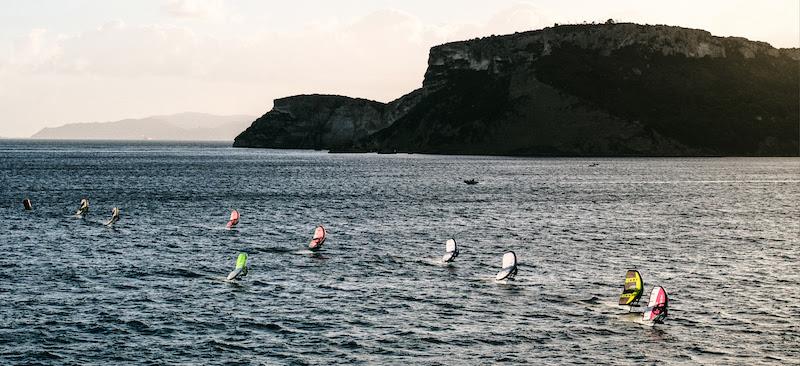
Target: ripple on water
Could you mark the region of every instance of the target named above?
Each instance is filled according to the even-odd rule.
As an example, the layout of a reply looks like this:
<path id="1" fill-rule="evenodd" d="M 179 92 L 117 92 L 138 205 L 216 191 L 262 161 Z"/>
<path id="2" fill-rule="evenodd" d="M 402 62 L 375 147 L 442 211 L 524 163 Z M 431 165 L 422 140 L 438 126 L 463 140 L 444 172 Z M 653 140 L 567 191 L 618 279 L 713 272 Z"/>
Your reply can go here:
<path id="1" fill-rule="evenodd" d="M 538 159 L 409 155 L 343 155 L 314 152 L 232 149 L 220 144 L 152 144 L 29 142 L 1 141 L 0 197 L 32 197 L 36 210 L 27 213 L 12 204 L 1 207 L 4 231 L 0 252 L 0 358 L 7 363 L 61 364 L 435 364 L 627 363 L 786 364 L 799 360 L 800 331 L 791 320 L 800 308 L 796 268 L 800 212 L 800 166 L 795 159 L 604 159 L 592 169 L 585 159 Z M 615 304 L 624 274 L 629 267 L 641 271 L 647 288 L 664 285 L 673 301 L 667 324 L 650 328 Z M 521 258 L 518 279 L 499 284 L 494 279 L 504 250 L 514 250 Z M 239 282 L 224 281 L 241 250 L 249 253 L 250 274 Z M 322 252 L 312 253 L 306 247 L 316 224 L 325 224 L 330 236 Z M 444 241 L 452 236 L 460 243 L 461 255 L 450 265 L 440 263 Z M 82 220 L 71 215 L 82 197 L 90 197 L 92 212 Z M 111 207 L 122 207 L 123 218 L 112 229 L 102 225 Z M 234 231 L 223 227 L 233 207 L 243 214 Z M 482 181 L 475 187 L 460 182 L 470 176 Z"/>

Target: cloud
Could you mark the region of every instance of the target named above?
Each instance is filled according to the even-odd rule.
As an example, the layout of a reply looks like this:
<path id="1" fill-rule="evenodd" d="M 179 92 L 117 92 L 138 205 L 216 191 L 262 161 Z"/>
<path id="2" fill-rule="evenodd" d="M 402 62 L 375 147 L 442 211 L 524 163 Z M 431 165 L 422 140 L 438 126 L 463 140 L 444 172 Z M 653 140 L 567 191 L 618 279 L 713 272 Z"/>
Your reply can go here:
<path id="1" fill-rule="evenodd" d="M 52 36 L 47 29 L 41 28 L 31 30 L 24 38 L 16 40 L 12 46 L 13 51 L 4 61 L 0 58 L 0 65 L 5 64 L 5 68 L 12 67 L 21 67 L 36 68 L 45 66 L 44 64 L 56 57 L 62 52 L 56 43 L 52 42 Z"/>
<path id="2" fill-rule="evenodd" d="M 9 119 L 30 123 L 24 133 L 30 134 L 46 123 L 50 125 L 73 121 L 105 120 L 186 111 L 259 114 L 269 109 L 272 99 L 300 93 L 331 93 L 388 101 L 421 86 L 430 47 L 445 42 L 532 28 L 540 21 L 537 10 L 533 6 L 518 5 L 498 14 L 485 24 L 426 24 L 413 14 L 393 9 L 380 10 L 347 22 L 339 20 L 308 24 L 292 31 L 267 31 L 226 37 L 180 20 L 172 24 L 131 24 L 115 21 L 79 32 L 61 34 L 37 28 L 15 43 L 7 55 L 0 54 L 0 108 Z M 165 6 L 171 15 L 183 17 L 208 17 L 218 9 L 201 7 L 214 2 L 170 1 Z"/>
<path id="3" fill-rule="evenodd" d="M 223 3 L 218 0 L 166 0 L 166 1 L 162 8 L 168 15 L 178 18 L 198 18 L 202 19 L 207 18 L 216 18 L 223 17 L 225 13 L 225 8 Z"/>
<path id="4" fill-rule="evenodd" d="M 207 34 L 199 34 L 188 26 L 170 25 L 128 25 L 120 21 L 109 22 L 94 29 L 68 35 L 51 33 L 41 29 L 34 30 L 24 39 L 19 40 L 8 59 L 19 72 L 45 74 L 57 73 L 102 75 L 120 77 L 157 76 L 230 79 L 258 83 L 284 81 L 311 87 L 315 81 L 335 80 L 347 83 L 393 82 L 392 78 L 420 82 L 426 66 L 428 48 L 436 44 L 495 33 L 499 34 L 542 27 L 546 22 L 540 12 L 532 5 L 518 4 L 493 16 L 487 24 L 470 24 L 427 25 L 414 15 L 398 10 L 387 9 L 374 12 L 348 23 L 309 24 L 301 30 L 289 32 L 266 32 L 239 38 L 219 39 Z M 166 6 L 175 14 L 196 15 L 209 13 L 198 1 L 172 0 Z M 400 94 L 400 89 L 390 93 L 380 93 L 381 97 Z M 202 2 L 206 6 L 215 2 Z"/>
<path id="5" fill-rule="evenodd" d="M 552 17 L 548 15 L 536 6 L 525 3 L 518 3 L 508 8 L 503 10 L 493 15 L 486 25 L 482 28 L 484 32 L 493 32 L 497 34 L 505 34 L 543 28 L 552 25 Z"/>
<path id="6" fill-rule="evenodd" d="M 212 45 L 208 40 L 202 40 L 187 28 L 174 26 L 130 26 L 118 21 L 105 24 L 92 30 L 70 35 L 56 34 L 38 29 L 30 32 L 28 36 L 16 44 L 9 59 L 9 64 L 15 67 L 18 72 L 33 74 L 86 74 L 124 76 L 157 75 L 170 75 L 177 76 L 191 74 L 192 69 L 187 67 L 186 63 L 194 59 L 199 51 Z"/>

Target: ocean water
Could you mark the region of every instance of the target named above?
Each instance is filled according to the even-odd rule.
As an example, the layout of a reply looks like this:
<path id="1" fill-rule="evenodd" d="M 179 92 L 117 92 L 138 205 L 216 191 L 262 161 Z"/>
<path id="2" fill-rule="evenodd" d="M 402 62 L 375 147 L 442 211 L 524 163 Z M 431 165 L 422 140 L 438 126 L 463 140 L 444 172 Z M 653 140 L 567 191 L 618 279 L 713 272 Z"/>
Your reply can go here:
<path id="1" fill-rule="evenodd" d="M 324 152 L 235 149 L 219 144 L 0 141 L 0 364 L 84 365 L 89 364 L 295 364 L 299 365 L 366 364 L 482 365 L 489 364 L 800 364 L 800 207 L 800 158 L 580 159 L 351 154 L 328 154 Z M 616 305 L 626 269 L 639 269 L 647 290 L 661 284 L 670 295 L 670 313 L 666 323 L 648 327 Z M 493 281 L 505 250 L 515 250 L 520 261 L 518 278 L 505 284 Z M 240 250 L 249 253 L 250 274 L 239 282 L 224 281 Z M 329 240 L 317 255 L 304 250 L 316 224 L 327 226 Z M 462 253 L 451 266 L 439 264 L 446 238 L 457 239 Z M 82 220 L 73 216 L 83 196 L 91 200 L 90 214 Z M 114 206 L 122 208 L 122 219 L 112 228 L 102 226 Z M 233 207 L 243 215 L 237 229 L 223 228 Z M 20 201 L 30 196 L 35 210 L 24 212 Z M 481 181 L 472 187 L 461 182 L 471 177 Z"/>

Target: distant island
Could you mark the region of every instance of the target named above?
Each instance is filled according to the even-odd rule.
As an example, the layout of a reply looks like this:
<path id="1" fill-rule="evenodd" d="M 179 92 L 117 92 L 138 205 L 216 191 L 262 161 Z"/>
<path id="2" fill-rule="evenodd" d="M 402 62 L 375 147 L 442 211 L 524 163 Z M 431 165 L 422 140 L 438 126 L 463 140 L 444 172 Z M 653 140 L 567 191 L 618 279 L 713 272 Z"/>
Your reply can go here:
<path id="1" fill-rule="evenodd" d="M 128 119 L 110 122 L 72 123 L 57 127 L 43 129 L 30 137 L 34 139 L 88 139 L 117 140 L 167 140 L 190 141 L 230 141 L 241 131 L 251 124 L 256 117 L 244 115 L 219 116 L 210 114 L 185 112 L 179 114 L 155 116 L 137 119 Z"/>
<path id="2" fill-rule="evenodd" d="M 273 108 L 235 138 L 233 147 L 326 149 L 335 152 L 399 152 L 539 156 L 798 156 L 800 131 L 800 49 L 777 49 L 768 44 L 735 37 L 715 37 L 707 31 L 670 26 L 609 22 L 602 24 L 558 25 L 540 30 L 449 43 L 431 48 L 423 87 L 389 103 L 331 95 L 303 95 L 277 99 Z"/>

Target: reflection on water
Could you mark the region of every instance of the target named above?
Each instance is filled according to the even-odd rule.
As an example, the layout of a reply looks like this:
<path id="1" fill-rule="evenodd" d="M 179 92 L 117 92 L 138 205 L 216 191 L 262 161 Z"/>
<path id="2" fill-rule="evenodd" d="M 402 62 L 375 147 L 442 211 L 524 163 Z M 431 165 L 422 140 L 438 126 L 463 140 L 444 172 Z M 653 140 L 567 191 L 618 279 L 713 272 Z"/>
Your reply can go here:
<path id="1" fill-rule="evenodd" d="M 390 363 L 454 364 L 590 362 L 644 364 L 656 361 L 761 364 L 797 362 L 800 331 L 794 320 L 800 308 L 798 263 L 800 159 L 538 159 L 409 155 L 343 155 L 315 152 L 232 149 L 218 144 L 27 142 L 4 141 L 0 142 L 1 218 L 4 229 L 0 243 L 0 352 L 5 363 L 81 364 L 92 363 L 218 364 L 235 363 L 273 364 Z M 641 271 L 647 291 L 654 285 L 665 286 L 671 298 L 670 317 L 664 325 L 649 328 L 615 304 L 627 268 Z M 516 280 L 501 285 L 493 280 L 505 250 L 515 250 L 521 262 Z M 239 282 L 224 281 L 240 250 L 249 253 L 250 274 Z M 313 254 L 306 248 L 317 224 L 325 224 L 329 235 L 322 251 Z M 440 264 L 446 238 L 457 239 L 462 253 L 449 267 Z M 84 220 L 72 216 L 83 197 L 90 198 L 91 210 Z M 111 228 L 103 226 L 113 206 L 122 208 L 121 220 Z M 224 229 L 231 209 L 239 210 L 242 220 L 234 230 Z M 30 196 L 35 210 L 24 212 L 21 200 Z M 473 176 L 482 183 L 470 186 L 461 181 Z"/>

